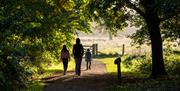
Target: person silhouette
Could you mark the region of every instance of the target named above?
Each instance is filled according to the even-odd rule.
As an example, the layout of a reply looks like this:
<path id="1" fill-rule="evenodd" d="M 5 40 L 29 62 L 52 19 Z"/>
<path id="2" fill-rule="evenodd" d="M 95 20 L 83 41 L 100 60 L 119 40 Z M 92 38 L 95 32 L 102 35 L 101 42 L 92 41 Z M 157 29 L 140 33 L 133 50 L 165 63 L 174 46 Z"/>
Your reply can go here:
<path id="1" fill-rule="evenodd" d="M 67 45 L 63 45 L 63 47 L 61 51 L 61 59 L 63 63 L 64 71 L 64 75 L 66 75 L 66 73 L 68 66 L 68 62 L 70 59 L 70 55 L 68 50 L 66 46 Z"/>
<path id="2" fill-rule="evenodd" d="M 86 70 L 91 69 L 91 61 L 92 59 L 90 49 L 87 49 L 86 53 L 85 54 L 86 67 Z"/>
<path id="3" fill-rule="evenodd" d="M 84 49 L 82 44 L 80 43 L 80 39 L 78 38 L 76 38 L 76 44 L 73 45 L 73 53 L 75 61 L 75 71 L 76 75 L 80 76 L 81 72 L 81 66 L 82 58 L 84 53 Z"/>

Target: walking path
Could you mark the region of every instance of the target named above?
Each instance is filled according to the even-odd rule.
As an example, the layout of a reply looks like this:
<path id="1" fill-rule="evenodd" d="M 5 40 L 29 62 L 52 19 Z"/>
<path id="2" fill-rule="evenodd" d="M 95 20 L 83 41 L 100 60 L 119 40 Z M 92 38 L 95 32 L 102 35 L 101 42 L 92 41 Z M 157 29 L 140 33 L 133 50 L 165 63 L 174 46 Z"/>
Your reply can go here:
<path id="1" fill-rule="evenodd" d="M 55 75 L 52 77 L 46 78 L 44 81 L 47 85 L 44 90 L 45 91 L 104 91 L 104 89 L 108 88 L 114 84 L 116 83 L 114 78 L 106 72 L 106 68 L 105 64 L 99 61 L 95 60 L 92 61 L 92 66 L 91 70 L 86 70 L 85 64 L 84 60 L 83 60 L 81 68 L 81 76 L 75 76 L 74 73 L 75 75 L 74 71 L 68 72 L 67 71 L 67 75 L 63 75 L 62 73 L 59 73 Z"/>

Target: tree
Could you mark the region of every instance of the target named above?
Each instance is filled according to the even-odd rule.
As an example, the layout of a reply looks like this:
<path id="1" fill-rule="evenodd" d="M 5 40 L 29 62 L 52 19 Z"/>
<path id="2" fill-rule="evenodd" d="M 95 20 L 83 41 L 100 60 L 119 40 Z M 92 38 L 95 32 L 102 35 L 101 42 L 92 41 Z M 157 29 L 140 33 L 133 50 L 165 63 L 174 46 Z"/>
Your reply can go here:
<path id="1" fill-rule="evenodd" d="M 112 29 L 118 28 L 122 29 L 124 27 L 125 21 L 130 19 L 134 17 L 136 19 L 130 22 L 139 23 L 141 24 L 139 26 L 143 29 L 141 30 L 146 31 L 147 29 L 148 36 L 151 42 L 152 56 L 152 71 L 151 76 L 152 78 L 156 78 L 161 76 L 163 75 L 167 75 L 167 73 L 164 66 L 163 56 L 162 45 L 162 41 L 160 25 L 163 21 L 170 19 L 175 16 L 179 17 L 180 7 L 180 2 L 177 0 L 97 0 L 99 1 L 93 0 L 89 0 L 89 6 L 88 6 L 91 12 L 90 14 L 93 15 L 93 18 L 99 18 L 100 21 L 103 21 L 103 23 L 108 24 L 106 25 Z"/>
<path id="2" fill-rule="evenodd" d="M 72 0 L 0 0 L 0 90 L 15 90 L 27 86 L 27 83 L 30 83 L 29 80 L 31 78 L 32 74 L 37 72 L 42 74 L 42 66 L 52 61 L 55 61 L 59 59 L 59 55 L 63 44 L 67 44 L 71 48 L 74 37 L 74 30 L 88 32 L 89 30 L 88 22 L 85 19 L 82 13 L 79 9 L 81 7 L 80 2 L 76 2 Z M 37 68 L 38 72 L 33 70 L 30 67 Z"/>

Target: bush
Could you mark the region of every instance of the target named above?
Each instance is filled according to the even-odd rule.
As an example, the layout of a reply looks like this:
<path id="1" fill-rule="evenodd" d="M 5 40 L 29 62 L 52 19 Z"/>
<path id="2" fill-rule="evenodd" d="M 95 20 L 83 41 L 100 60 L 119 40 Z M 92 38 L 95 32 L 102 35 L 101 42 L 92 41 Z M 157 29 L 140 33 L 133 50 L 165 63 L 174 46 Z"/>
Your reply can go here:
<path id="1" fill-rule="evenodd" d="M 180 73 L 180 72 L 176 71 L 180 69 L 180 62 L 179 61 L 180 59 L 178 59 L 179 53 L 180 52 L 175 51 L 172 49 L 172 45 L 171 45 L 168 43 L 167 43 L 164 50 L 164 61 L 167 72 L 174 75 L 179 75 Z"/>
<path id="2" fill-rule="evenodd" d="M 148 55 L 141 55 L 137 56 L 131 55 L 127 57 L 126 58 L 123 62 L 124 65 L 125 63 L 125 66 L 133 71 L 138 71 L 139 73 L 139 71 L 143 73 L 150 73 L 151 71 L 152 63 L 150 54 L 146 54 Z M 180 75 L 180 71 L 179 73 L 180 67 L 180 63 L 177 55 L 176 52 L 175 53 L 172 49 L 168 48 L 166 48 L 168 49 L 164 51 L 164 61 L 165 67 L 168 73 L 172 75 Z"/>
<path id="3" fill-rule="evenodd" d="M 22 59 L 10 57 L 8 55 L 7 60 L 1 59 L 1 62 L 4 62 L 2 63 L 0 63 L 1 64 L 0 69 L 0 86 L 1 90 L 5 91 L 9 91 L 16 90 L 21 88 L 22 89 L 28 86 L 28 85 L 31 81 L 30 76 L 31 78 L 31 72 L 25 67 L 26 66 L 22 64 Z"/>
<path id="4" fill-rule="evenodd" d="M 24 89 L 28 87 L 32 82 L 34 78 L 34 75 L 36 75 L 35 79 L 36 79 L 40 76 L 37 75 L 40 74 L 44 73 L 44 69 L 48 67 L 47 66 L 53 62 L 56 62 L 57 60 L 57 59 L 51 52 L 47 51 L 44 52 L 39 55 L 34 51 L 33 55 L 29 54 L 26 54 L 30 52 L 25 52 L 22 50 L 16 50 L 14 51 L 7 51 L 1 54 L 0 57 L 0 89 L 4 91 L 10 91 L 14 90 L 16 91 Z M 7 55 L 9 56 L 6 56 Z"/>
<path id="5" fill-rule="evenodd" d="M 144 55 L 138 55 L 140 56 L 135 55 L 131 56 L 131 55 L 127 57 L 123 62 L 123 64 L 126 64 L 124 65 L 133 71 L 139 71 L 145 73 L 149 73 L 151 70 L 151 62 L 150 58 L 151 60 L 150 56 Z"/>

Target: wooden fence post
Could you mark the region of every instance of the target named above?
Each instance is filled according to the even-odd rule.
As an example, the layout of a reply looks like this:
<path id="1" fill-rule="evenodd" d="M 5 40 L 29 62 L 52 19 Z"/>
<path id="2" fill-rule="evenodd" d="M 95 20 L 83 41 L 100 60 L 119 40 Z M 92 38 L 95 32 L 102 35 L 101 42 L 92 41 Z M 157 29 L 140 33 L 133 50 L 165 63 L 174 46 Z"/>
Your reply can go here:
<path id="1" fill-rule="evenodd" d="M 125 49 L 125 45 L 123 43 L 122 50 L 122 55 L 124 55 Z"/>
<path id="2" fill-rule="evenodd" d="M 96 52 L 95 46 L 97 45 L 93 44 L 92 47 L 92 56 L 95 57 L 95 50 Z"/>
<path id="3" fill-rule="evenodd" d="M 98 54 L 98 44 L 95 44 L 95 50 L 96 48 L 95 53 L 96 57 Z"/>

